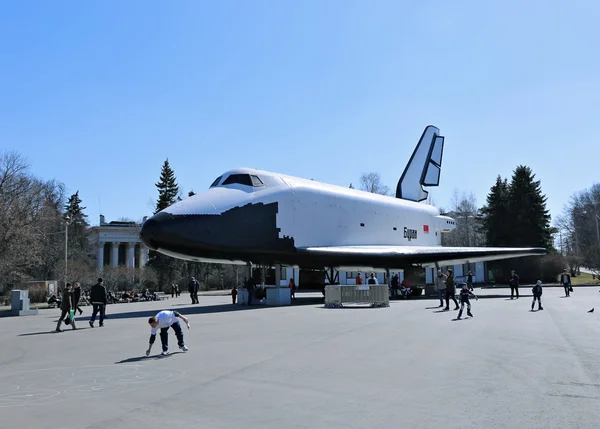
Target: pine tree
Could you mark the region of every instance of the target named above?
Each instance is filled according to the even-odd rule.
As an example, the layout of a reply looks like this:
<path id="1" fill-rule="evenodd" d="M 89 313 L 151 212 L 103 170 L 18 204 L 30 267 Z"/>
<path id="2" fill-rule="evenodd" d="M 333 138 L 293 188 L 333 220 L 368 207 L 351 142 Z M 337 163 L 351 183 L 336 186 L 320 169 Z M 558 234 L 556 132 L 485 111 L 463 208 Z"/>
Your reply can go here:
<path id="1" fill-rule="evenodd" d="M 161 170 L 160 181 L 155 184 L 159 191 L 159 195 L 154 214 L 155 214 L 173 204 L 177 201 L 181 201 L 179 189 L 174 172 L 171 168 L 168 159 L 166 159 Z"/>
<path id="2" fill-rule="evenodd" d="M 192 196 L 196 195 L 196 193 L 192 191 L 189 191 L 188 193 L 188 197 L 192 197 Z"/>
<path id="3" fill-rule="evenodd" d="M 537 247 L 552 248 L 551 219 L 549 212 L 546 207 L 547 197 L 542 194 L 540 181 L 535 181 L 535 176 L 530 168 L 525 166 L 518 166 L 514 171 L 509 190 L 509 215 L 512 239 L 511 244 L 518 247 Z"/>
<path id="4" fill-rule="evenodd" d="M 82 200 L 80 199 L 77 191 L 76 193 L 70 196 L 66 205 L 65 206 L 66 213 L 73 221 L 84 222 L 87 215 L 85 215 L 83 211 L 87 208 L 81 206 Z"/>
<path id="5" fill-rule="evenodd" d="M 181 276 L 184 265 L 183 261 L 165 255 L 155 251 L 149 250 L 149 260 L 148 265 L 153 267 L 157 270 L 159 291 L 165 288 L 168 292 L 171 284 L 177 282 Z M 181 199 L 179 188 L 174 172 L 170 166 L 167 158 L 163 164 L 159 182 L 155 184 L 158 190 L 158 197 L 154 214 L 155 214 L 168 207 Z"/>
<path id="6" fill-rule="evenodd" d="M 510 246 L 512 238 L 511 229 L 511 223 L 509 219 L 509 186 L 507 180 L 498 176 L 495 185 L 491 187 L 490 192 L 487 197 L 487 204 L 481 210 L 481 215 L 480 219 L 482 226 L 481 232 L 485 234 L 487 246 L 500 247 Z"/>
<path id="7" fill-rule="evenodd" d="M 482 209 L 482 221 L 487 245 L 495 247 L 542 247 L 552 250 L 552 229 L 550 225 L 550 216 L 546 206 L 546 197 L 542 194 L 540 182 L 534 180 L 535 177 L 530 168 L 525 166 L 518 166 L 513 173 L 510 185 L 505 178 L 498 177 L 487 198 L 487 206 Z M 534 281 L 544 275 L 544 260 L 536 257 L 524 257 L 490 262 L 488 267 L 494 274 L 495 280 L 499 282 L 507 281 L 511 269 L 515 269 L 523 282 Z"/>
<path id="8" fill-rule="evenodd" d="M 90 246 L 86 231 L 89 225 L 86 220 L 87 216 L 84 212 L 86 208 L 81 205 L 82 201 L 77 192 L 70 196 L 65 207 L 65 217 L 69 217 L 68 236 L 69 240 L 68 247 L 71 258 L 79 260 L 87 260 Z"/>

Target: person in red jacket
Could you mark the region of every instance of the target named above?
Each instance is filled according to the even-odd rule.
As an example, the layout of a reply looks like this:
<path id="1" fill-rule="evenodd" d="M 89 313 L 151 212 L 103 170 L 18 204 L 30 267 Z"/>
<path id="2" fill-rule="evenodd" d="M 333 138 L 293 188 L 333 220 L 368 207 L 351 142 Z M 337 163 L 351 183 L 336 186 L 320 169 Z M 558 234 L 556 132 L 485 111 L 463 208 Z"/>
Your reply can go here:
<path id="1" fill-rule="evenodd" d="M 295 299 L 295 290 L 296 288 L 295 283 L 293 278 L 290 278 L 289 282 L 289 286 L 291 295 L 291 298 Z"/>

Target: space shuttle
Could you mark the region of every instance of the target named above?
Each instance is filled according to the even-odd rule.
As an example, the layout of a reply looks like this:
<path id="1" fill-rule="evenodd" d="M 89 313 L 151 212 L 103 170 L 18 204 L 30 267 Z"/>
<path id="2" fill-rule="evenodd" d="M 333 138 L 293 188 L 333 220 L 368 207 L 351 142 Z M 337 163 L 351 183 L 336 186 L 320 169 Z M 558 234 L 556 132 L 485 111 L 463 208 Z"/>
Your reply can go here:
<path id="1" fill-rule="evenodd" d="M 278 265 L 308 269 L 323 269 L 343 271 L 388 270 L 397 271 L 415 267 L 425 268 L 546 254 L 545 248 L 441 247 L 442 235 L 456 228 L 455 220 L 440 213 L 434 206 L 423 203 L 429 193 L 423 188 L 439 186 L 445 140 L 437 127 L 427 125 L 398 183 L 395 196 L 387 196 L 267 171 L 247 168 L 232 169 L 217 177 L 207 190 L 174 204 L 152 216 L 143 223 L 140 233 L 141 240 L 148 248 L 172 257 L 191 261 L 243 265 Z"/>

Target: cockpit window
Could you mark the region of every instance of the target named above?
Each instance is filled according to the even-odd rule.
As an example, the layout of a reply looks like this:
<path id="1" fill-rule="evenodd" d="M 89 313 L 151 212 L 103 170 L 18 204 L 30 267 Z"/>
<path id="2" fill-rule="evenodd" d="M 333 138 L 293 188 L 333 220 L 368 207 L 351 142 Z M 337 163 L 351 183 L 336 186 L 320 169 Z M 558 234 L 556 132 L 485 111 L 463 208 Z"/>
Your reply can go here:
<path id="1" fill-rule="evenodd" d="M 220 181 L 222 177 L 223 176 L 219 176 L 210 186 L 210 188 L 217 186 Z"/>
<path id="2" fill-rule="evenodd" d="M 264 184 L 259 177 L 255 175 L 251 175 L 251 179 L 254 187 L 259 187 L 264 186 Z"/>
<path id="3" fill-rule="evenodd" d="M 224 181 L 221 185 L 240 184 L 249 186 L 254 187 L 261 187 L 265 186 L 264 182 L 256 175 L 244 174 L 230 174 Z"/>
<path id="4" fill-rule="evenodd" d="M 222 183 L 222 185 L 235 184 L 240 184 L 249 186 L 253 186 L 253 183 L 251 178 L 249 174 L 232 174 Z"/>

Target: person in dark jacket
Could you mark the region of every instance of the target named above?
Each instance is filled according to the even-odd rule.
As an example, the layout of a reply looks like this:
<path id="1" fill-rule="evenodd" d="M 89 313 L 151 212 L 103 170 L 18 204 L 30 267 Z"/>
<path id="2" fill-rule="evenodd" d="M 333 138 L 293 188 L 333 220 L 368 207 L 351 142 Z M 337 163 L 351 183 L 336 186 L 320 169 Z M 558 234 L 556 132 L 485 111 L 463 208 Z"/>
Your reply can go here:
<path id="1" fill-rule="evenodd" d="M 98 283 L 91 287 L 90 300 L 92 304 L 93 308 L 93 312 L 91 318 L 89 322 L 90 327 L 94 328 L 94 322 L 97 314 L 100 312 L 99 326 L 102 327 L 104 326 L 105 311 L 105 307 L 107 303 L 107 294 L 105 286 L 103 284 L 103 279 L 98 277 Z"/>
<path id="2" fill-rule="evenodd" d="M 570 274 L 568 274 L 566 268 L 563 273 L 561 275 L 561 284 L 563 285 L 565 292 L 565 296 L 568 297 L 570 296 L 571 282 L 571 278 Z"/>
<path id="3" fill-rule="evenodd" d="M 73 291 L 73 308 L 75 311 L 79 311 L 80 316 L 83 312 L 79 305 L 80 300 L 81 296 L 81 287 L 79 282 L 76 282 Z"/>
<path id="4" fill-rule="evenodd" d="M 533 297 L 533 301 L 531 307 L 531 311 L 533 311 L 536 300 L 538 301 L 538 310 L 543 310 L 543 308 L 541 302 L 541 298 L 543 290 L 542 289 L 542 284 L 541 280 L 538 280 L 536 284 L 532 289 Z"/>
<path id="5" fill-rule="evenodd" d="M 248 294 L 248 296 L 247 305 L 251 305 L 252 299 L 254 292 L 254 279 L 251 277 L 247 279 L 246 286 L 245 284 Z"/>
<path id="6" fill-rule="evenodd" d="M 473 317 L 473 314 L 471 312 L 471 306 L 470 299 L 471 295 L 477 299 L 477 297 L 471 293 L 470 288 L 469 290 L 468 284 L 463 284 L 459 292 L 459 295 L 461 303 L 460 310 L 457 319 L 461 319 L 465 303 L 467 306 L 467 314 L 469 317 Z"/>
<path id="7" fill-rule="evenodd" d="M 58 321 L 56 328 L 56 332 L 62 332 L 61 325 L 65 317 L 69 317 L 70 310 L 74 307 L 73 304 L 73 294 L 72 287 L 71 283 L 67 283 L 64 289 L 62 294 L 61 311 L 61 315 Z M 73 330 L 77 329 L 75 323 L 75 319 L 69 321 Z"/>
<path id="8" fill-rule="evenodd" d="M 199 286 L 199 282 L 193 277 L 192 276 L 188 284 L 188 290 L 190 294 L 190 296 L 192 300 L 192 304 L 197 304 L 199 303 L 198 296 Z"/>
<path id="9" fill-rule="evenodd" d="M 446 287 L 446 294 L 445 296 L 446 306 L 444 310 L 449 311 L 449 300 L 452 299 L 455 304 L 455 310 L 459 310 L 459 306 L 457 301 L 455 297 L 455 285 L 453 273 L 453 270 L 449 269 L 447 270 Z"/>
<path id="10" fill-rule="evenodd" d="M 392 293 L 392 297 L 396 297 L 398 296 L 399 284 L 399 278 L 398 274 L 395 274 L 392 278 L 391 283 Z"/>
<path id="11" fill-rule="evenodd" d="M 518 300 L 519 296 L 519 277 L 514 270 L 511 271 L 511 276 L 509 282 L 511 290 L 511 299 L 513 299 L 516 290 L 516 297 Z"/>

